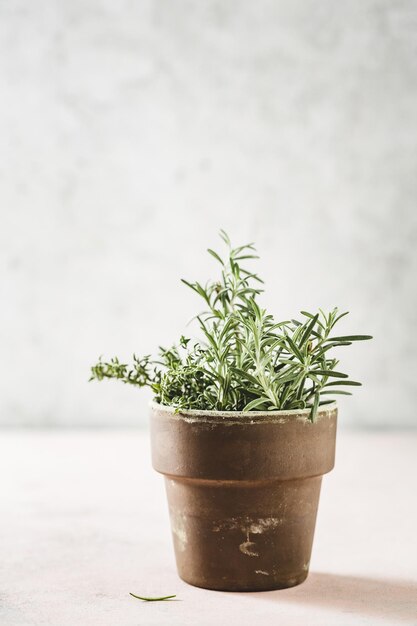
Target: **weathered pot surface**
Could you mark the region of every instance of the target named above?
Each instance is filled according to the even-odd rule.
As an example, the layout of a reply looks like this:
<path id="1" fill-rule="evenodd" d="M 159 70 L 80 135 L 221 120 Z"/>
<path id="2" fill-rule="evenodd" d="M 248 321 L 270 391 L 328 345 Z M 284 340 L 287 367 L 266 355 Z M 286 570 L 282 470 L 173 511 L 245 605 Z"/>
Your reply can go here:
<path id="1" fill-rule="evenodd" d="M 336 402 L 320 407 L 314 424 L 308 420 L 309 410 L 257 412 L 222 412 L 189 410 L 176 413 L 172 408 L 151 403 L 151 434 L 153 467 L 165 476 L 165 480 L 177 566 L 180 577 L 190 584 L 210 589 L 237 591 L 255 591 L 285 588 L 302 583 L 308 574 L 322 476 L 334 467 L 337 409 Z"/>

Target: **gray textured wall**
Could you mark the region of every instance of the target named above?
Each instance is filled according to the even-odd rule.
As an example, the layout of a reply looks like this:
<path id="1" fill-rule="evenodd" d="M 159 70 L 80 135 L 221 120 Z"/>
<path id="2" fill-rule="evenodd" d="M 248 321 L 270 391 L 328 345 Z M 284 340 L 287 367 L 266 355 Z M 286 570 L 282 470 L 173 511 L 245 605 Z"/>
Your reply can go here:
<path id="1" fill-rule="evenodd" d="M 310 1 L 148 1 L 72 0 L 68 2 L 3 0 L 0 4 L 0 178 L 1 194 L 0 421 L 5 424 L 64 425 L 134 424 L 144 419 L 149 393 L 112 384 L 87 385 L 88 367 L 99 353 L 129 357 L 132 350 L 145 353 L 176 338 L 199 304 L 179 283 L 180 276 L 205 279 L 216 267 L 203 250 L 216 243 L 217 229 L 226 228 L 237 243 L 255 239 L 262 256 L 258 270 L 268 280 L 265 302 L 277 316 L 287 317 L 302 308 L 339 306 L 352 311 L 341 330 L 374 333 L 375 342 L 351 347 L 342 364 L 366 385 L 342 405 L 342 423 L 361 425 L 416 425 L 416 256 L 417 3 L 412 0 Z"/>

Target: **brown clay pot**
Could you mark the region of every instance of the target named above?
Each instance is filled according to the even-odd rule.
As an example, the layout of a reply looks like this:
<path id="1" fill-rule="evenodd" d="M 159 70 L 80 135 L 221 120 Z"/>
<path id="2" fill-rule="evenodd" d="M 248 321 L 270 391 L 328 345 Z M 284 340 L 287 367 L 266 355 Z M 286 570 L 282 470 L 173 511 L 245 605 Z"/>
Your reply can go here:
<path id="1" fill-rule="evenodd" d="M 308 420 L 309 411 L 238 412 L 185 411 L 175 414 L 174 409 L 153 403 L 151 410 L 152 467 L 164 475 L 178 572 L 183 580 L 193 585 L 210 589 L 234 591 L 255 591 L 285 588 L 302 583 L 308 574 L 322 476 L 334 467 L 337 408 L 335 403 L 326 405 L 319 410 L 314 424 Z"/>

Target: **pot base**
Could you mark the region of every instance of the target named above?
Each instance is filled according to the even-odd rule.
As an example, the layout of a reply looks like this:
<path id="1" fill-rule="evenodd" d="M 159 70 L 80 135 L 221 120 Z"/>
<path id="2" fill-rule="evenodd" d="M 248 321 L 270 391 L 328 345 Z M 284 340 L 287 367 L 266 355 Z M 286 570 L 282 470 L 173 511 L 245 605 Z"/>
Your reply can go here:
<path id="1" fill-rule="evenodd" d="M 264 581 L 260 581 L 258 586 L 255 585 L 243 586 L 239 584 L 231 585 L 224 585 L 215 583 L 210 585 L 201 580 L 189 580 L 179 573 L 181 580 L 188 584 L 198 588 L 203 588 L 208 590 L 230 592 L 262 592 L 282 590 L 300 585 L 308 578 L 308 572 L 303 572 L 303 573 L 293 578 L 281 583 L 274 582 L 269 585 Z"/>

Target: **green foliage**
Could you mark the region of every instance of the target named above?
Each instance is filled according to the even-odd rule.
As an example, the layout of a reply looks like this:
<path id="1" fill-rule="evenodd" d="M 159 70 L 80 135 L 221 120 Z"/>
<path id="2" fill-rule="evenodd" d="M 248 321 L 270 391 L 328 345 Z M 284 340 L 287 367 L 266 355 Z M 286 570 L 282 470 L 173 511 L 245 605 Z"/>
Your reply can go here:
<path id="1" fill-rule="evenodd" d="M 135 355 L 131 367 L 115 358 L 108 362 L 99 361 L 92 369 L 91 379 L 115 378 L 129 384 L 151 387 L 159 403 L 179 409 L 238 411 L 260 411 L 301 409 L 310 408 L 310 417 L 313 422 L 319 406 L 333 401 L 330 397 L 337 394 L 352 395 L 342 387 L 359 386 L 359 382 L 349 380 L 347 375 L 336 370 L 339 361 L 328 354 L 336 348 L 348 346 L 353 342 L 370 339 L 369 335 L 352 335 L 336 336 L 332 334 L 335 326 L 348 312 L 340 313 L 336 307 L 330 313 L 301 311 L 301 320 L 292 319 L 277 323 L 257 302 L 263 282 L 256 274 L 242 267 L 242 261 L 257 259 L 253 243 L 233 248 L 226 233 L 221 230 L 220 235 L 228 249 L 224 258 L 213 250 L 207 250 L 222 267 L 219 279 L 204 286 L 198 282 L 181 281 L 203 298 L 205 311 L 196 317 L 203 339 L 192 343 L 190 339 L 181 337 L 178 345 L 168 349 L 160 348 L 158 360 L 152 360 L 149 355 L 139 359 Z"/>

